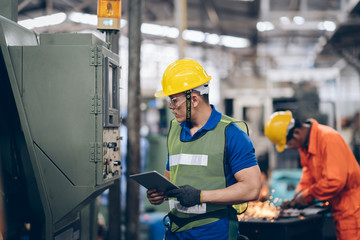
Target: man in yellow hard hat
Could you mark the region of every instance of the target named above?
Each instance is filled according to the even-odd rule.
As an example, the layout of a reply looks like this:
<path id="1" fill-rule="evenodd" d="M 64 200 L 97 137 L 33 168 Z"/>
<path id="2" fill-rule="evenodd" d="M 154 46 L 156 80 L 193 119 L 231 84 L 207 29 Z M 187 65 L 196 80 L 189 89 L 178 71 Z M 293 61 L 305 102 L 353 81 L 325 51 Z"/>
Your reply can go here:
<path id="1" fill-rule="evenodd" d="M 293 118 L 291 111 L 286 110 L 273 113 L 268 119 L 265 124 L 265 135 L 276 145 L 276 149 L 280 152 L 287 148 L 299 150 L 303 172 L 302 177 L 296 189 L 296 193 L 291 201 L 290 206 L 295 207 L 306 207 L 316 199 L 329 202 L 336 229 L 337 240 L 360 240 L 360 168 L 351 150 L 340 134 L 330 127 L 320 124 L 314 119 L 309 119 L 303 123 L 298 120 Z"/>
<path id="2" fill-rule="evenodd" d="M 152 204 L 160 204 L 168 199 L 170 208 L 169 216 L 170 220 L 170 226 L 165 239 L 209 239 L 220 240 L 237 239 L 238 233 L 238 223 L 235 210 L 232 206 L 236 204 L 241 204 L 258 198 L 261 183 L 260 178 L 260 172 L 255 155 L 255 150 L 249 137 L 241 128 L 247 131 L 247 127 L 245 123 L 229 117 L 218 112 L 213 105 L 209 105 L 209 82 L 211 78 L 199 63 L 190 59 L 181 59 L 169 65 L 164 73 L 162 81 L 162 90 L 157 92 L 156 97 L 169 97 L 169 107 L 175 117 L 171 122 L 168 138 L 168 159 L 164 176 L 181 188 L 163 193 L 153 189 L 147 191 L 147 197 Z"/>

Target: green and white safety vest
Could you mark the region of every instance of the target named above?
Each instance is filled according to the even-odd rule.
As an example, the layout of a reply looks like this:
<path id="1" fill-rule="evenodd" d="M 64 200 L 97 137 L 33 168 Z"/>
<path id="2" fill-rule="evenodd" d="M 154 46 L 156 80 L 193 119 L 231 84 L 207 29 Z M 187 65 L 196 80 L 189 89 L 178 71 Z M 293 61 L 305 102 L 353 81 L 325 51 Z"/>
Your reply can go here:
<path id="1" fill-rule="evenodd" d="M 168 137 L 169 166 L 170 174 L 170 181 L 179 186 L 188 184 L 198 189 L 205 190 L 209 190 L 222 189 L 227 187 L 225 172 L 225 152 L 226 138 L 225 134 L 227 126 L 233 122 L 237 124 L 241 129 L 247 133 L 248 129 L 246 123 L 232 118 L 223 114 L 221 119 L 215 128 L 206 132 L 207 133 L 198 138 L 190 141 L 183 141 L 180 139 L 182 128 L 176 120 L 172 120 Z M 169 199 L 170 215 L 176 220 L 172 222 L 171 231 L 182 231 L 214 222 L 225 216 L 229 216 L 231 220 L 236 220 L 236 212 L 231 206 L 218 204 L 204 203 L 190 207 L 184 207 L 175 199 Z M 240 211 L 244 212 L 247 206 L 247 202 L 238 206 Z"/>

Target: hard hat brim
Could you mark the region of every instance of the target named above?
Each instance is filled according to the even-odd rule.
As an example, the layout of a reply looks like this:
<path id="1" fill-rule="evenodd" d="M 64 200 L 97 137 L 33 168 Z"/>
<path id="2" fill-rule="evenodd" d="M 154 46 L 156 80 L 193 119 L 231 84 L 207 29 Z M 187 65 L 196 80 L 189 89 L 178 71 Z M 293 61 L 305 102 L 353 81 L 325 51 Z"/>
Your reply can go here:
<path id="1" fill-rule="evenodd" d="M 160 90 L 158 91 L 153 95 L 157 98 L 161 98 L 167 96 L 163 91 L 164 90 Z"/>
<path id="2" fill-rule="evenodd" d="M 281 144 L 277 144 L 276 146 L 276 150 L 279 152 L 283 152 L 285 148 L 285 145 Z"/>

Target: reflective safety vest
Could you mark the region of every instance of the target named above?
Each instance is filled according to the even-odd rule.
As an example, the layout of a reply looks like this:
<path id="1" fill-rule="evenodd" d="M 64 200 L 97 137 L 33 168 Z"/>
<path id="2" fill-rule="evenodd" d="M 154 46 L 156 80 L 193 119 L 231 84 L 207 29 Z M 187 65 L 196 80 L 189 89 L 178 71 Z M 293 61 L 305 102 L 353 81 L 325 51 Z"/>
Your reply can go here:
<path id="1" fill-rule="evenodd" d="M 226 138 L 225 134 L 227 126 L 232 123 L 236 123 L 244 132 L 248 133 L 248 129 L 246 123 L 232 118 L 222 114 L 222 118 L 214 129 L 208 131 L 203 135 L 196 139 L 189 141 L 183 141 L 180 139 L 182 128 L 176 120 L 172 120 L 168 137 L 169 166 L 170 168 L 170 181 L 179 186 L 188 184 L 198 189 L 205 190 L 209 190 L 222 189 L 227 187 L 225 172 L 225 157 Z M 236 213 L 240 214 L 245 211 L 247 207 L 247 202 L 236 206 L 236 210 L 230 206 L 217 204 L 204 203 L 190 207 L 183 207 L 175 198 L 169 200 L 170 211 L 169 216 L 172 221 L 171 232 L 182 231 L 214 222 L 225 216 L 229 216 L 229 218 L 237 222 Z"/>

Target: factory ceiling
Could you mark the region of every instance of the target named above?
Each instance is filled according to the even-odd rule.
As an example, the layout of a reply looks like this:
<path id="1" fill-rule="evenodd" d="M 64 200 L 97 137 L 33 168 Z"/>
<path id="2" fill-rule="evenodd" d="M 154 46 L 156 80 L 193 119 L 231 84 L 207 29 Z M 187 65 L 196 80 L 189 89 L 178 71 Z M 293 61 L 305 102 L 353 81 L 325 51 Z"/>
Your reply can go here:
<path id="1" fill-rule="evenodd" d="M 344 57 L 355 66 L 359 65 L 359 52 L 355 42 L 359 42 L 360 10 L 359 2 L 352 0 L 318 0 L 314 1 L 308 0 L 187 0 L 186 29 L 245 38 L 250 41 L 250 46 L 242 50 L 234 49 L 244 55 L 254 56 L 259 55 L 272 55 L 276 58 L 281 58 L 287 61 L 286 55 L 298 55 L 302 58 L 309 58 L 308 52 L 312 52 L 312 62 L 309 66 L 317 64 L 334 64 L 338 56 Z M 79 12 L 91 14 L 97 14 L 97 0 L 18 0 L 18 20 L 27 19 L 59 12 L 69 13 L 74 12 Z M 142 22 L 176 27 L 178 23 L 174 16 L 181 11 L 175 1 L 163 0 L 143 0 Z M 68 20 L 60 25 L 35 29 L 36 32 L 75 32 L 84 29 L 93 29 L 97 27 L 74 23 Z M 128 0 L 122 0 L 122 7 L 123 19 L 127 19 Z M 322 56 L 327 56 L 325 62 Z M 276 65 L 281 65 L 280 60 Z"/>

